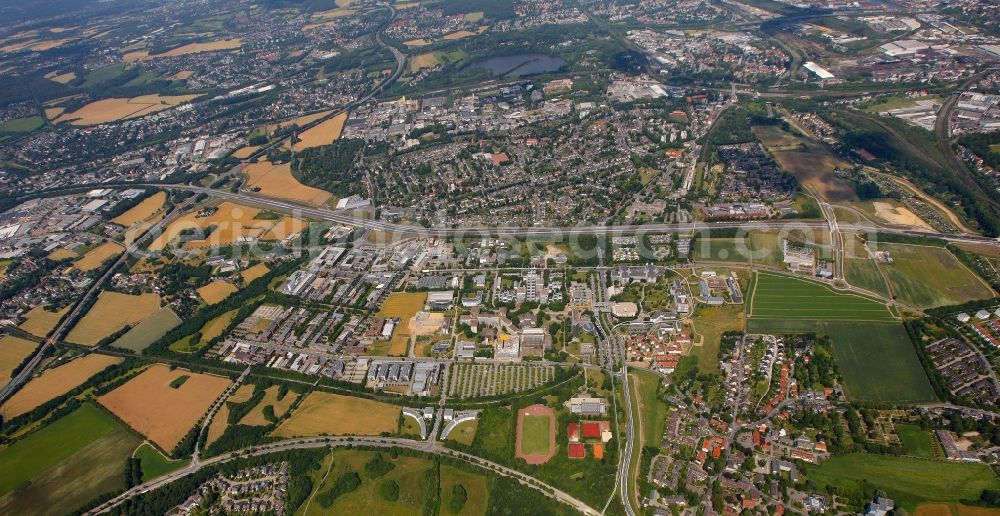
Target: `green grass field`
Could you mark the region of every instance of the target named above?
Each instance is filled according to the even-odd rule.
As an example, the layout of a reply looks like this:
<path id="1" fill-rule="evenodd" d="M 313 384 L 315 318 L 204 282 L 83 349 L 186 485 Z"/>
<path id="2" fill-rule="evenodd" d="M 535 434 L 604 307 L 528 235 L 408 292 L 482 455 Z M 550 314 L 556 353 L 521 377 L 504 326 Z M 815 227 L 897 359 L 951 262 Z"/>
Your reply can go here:
<path id="1" fill-rule="evenodd" d="M 472 445 L 478 426 L 478 421 L 473 420 L 463 422 L 456 426 L 448 435 L 448 439 L 458 442 L 465 445 Z"/>
<path id="2" fill-rule="evenodd" d="M 748 323 L 748 331 L 753 333 L 789 334 L 814 332 L 827 335 L 832 339 L 835 359 L 843 378 L 845 393 L 849 399 L 882 402 L 913 402 L 936 401 L 936 398 L 902 325 L 888 322 L 857 322 L 809 320 L 751 319 Z"/>
<path id="3" fill-rule="evenodd" d="M 394 458 L 386 456 L 386 460 L 396 466 L 383 476 L 376 479 L 369 479 L 364 473 L 363 467 L 357 467 L 357 458 L 366 457 L 365 463 L 375 454 L 370 452 L 347 452 L 334 455 L 334 467 L 320 491 L 329 489 L 334 481 L 345 471 L 352 470 L 358 472 L 363 483 L 355 490 L 337 498 L 331 506 L 323 509 L 314 500 L 309 513 L 391 515 L 406 515 L 420 513 L 431 493 L 423 485 L 424 480 L 435 466 L 433 462 L 422 458 L 403 456 Z M 385 499 L 379 494 L 378 485 L 386 481 L 393 481 L 399 485 L 399 498 L 393 502 Z M 350 453 L 358 454 L 349 460 L 341 460 L 342 456 Z"/>
<path id="4" fill-rule="evenodd" d="M 704 307 L 699 309 L 692 320 L 696 339 L 701 338 L 701 345 L 698 349 L 698 367 L 700 371 L 708 373 L 719 369 L 719 355 L 722 334 L 728 331 L 743 331 L 745 315 L 742 305 L 725 305 L 716 307 Z"/>
<path id="5" fill-rule="evenodd" d="M 97 496 L 124 487 L 124 462 L 141 440 L 93 404 L 85 404 L 75 411 L 10 446 L 0 452 L 0 514 L 55 514 L 71 513 Z"/>
<path id="6" fill-rule="evenodd" d="M 837 292 L 822 284 L 791 277 L 762 273 L 758 273 L 755 287 L 750 296 L 749 314 L 750 320 L 770 318 L 784 320 L 794 319 L 817 320 L 892 321 L 893 317 L 885 305 L 876 301 L 854 294 Z"/>
<path id="7" fill-rule="evenodd" d="M 172 329 L 183 322 L 170 307 L 164 307 L 139 323 L 114 342 L 111 346 L 140 352 L 161 338 Z"/>
<path id="8" fill-rule="evenodd" d="M 480 450 L 487 457 L 493 457 L 502 459 L 508 459 L 514 456 L 514 444 L 515 416 L 510 407 L 499 407 L 490 405 L 485 408 L 480 416 L 478 428 L 473 441 L 473 448 Z"/>
<path id="9" fill-rule="evenodd" d="M 885 281 L 874 262 L 867 258 L 863 259 L 853 258 L 845 260 L 845 271 L 847 281 L 853 286 L 867 290 L 884 296 L 888 296 L 888 292 Z"/>
<path id="10" fill-rule="evenodd" d="M 29 117 L 12 119 L 0 124 L 0 132 L 21 133 L 27 133 L 36 130 L 44 125 L 44 119 L 40 116 L 33 116 Z"/>
<path id="11" fill-rule="evenodd" d="M 908 304 L 922 308 L 959 304 L 970 301 L 994 297 L 994 293 L 981 279 L 968 269 L 953 255 L 946 249 L 938 247 L 897 244 L 879 243 L 878 249 L 890 252 L 893 263 L 879 265 L 886 273 L 893 286 L 897 299 Z"/>
<path id="12" fill-rule="evenodd" d="M 183 460 L 170 460 L 148 443 L 143 443 L 134 453 L 134 457 L 140 459 L 140 464 L 144 481 L 148 481 L 159 477 L 181 468 L 187 465 L 189 461 Z"/>
<path id="13" fill-rule="evenodd" d="M 724 238 L 697 238 L 692 245 L 692 258 L 694 262 L 703 261 L 723 261 L 743 263 L 748 263 L 751 251 L 749 243 L 747 239 Z"/>
<path id="14" fill-rule="evenodd" d="M 905 450 L 905 454 L 925 458 L 943 458 L 943 454 L 940 445 L 932 432 L 913 424 L 896 424 L 895 429 Z"/>
<path id="15" fill-rule="evenodd" d="M 91 72 L 86 75 L 82 84 L 81 87 L 85 89 L 93 87 L 115 78 L 124 73 L 126 66 L 125 62 L 112 65 L 98 69 Z"/>
<path id="16" fill-rule="evenodd" d="M 668 408 L 664 400 L 659 397 L 657 393 L 660 377 L 652 372 L 637 370 L 632 373 L 636 380 L 638 399 L 641 403 L 641 416 L 644 442 L 648 445 L 658 446 L 664 430 Z"/>
<path id="17" fill-rule="evenodd" d="M 869 454 L 851 454 L 834 457 L 819 466 L 810 466 L 805 470 L 809 479 L 823 486 L 828 485 L 849 491 L 860 491 L 862 483 L 885 490 L 887 495 L 908 511 L 912 511 L 918 503 L 935 501 L 946 502 L 968 499 L 978 499 L 984 489 L 1000 489 L 1000 482 L 987 465 L 971 464 Z"/>
<path id="18" fill-rule="evenodd" d="M 487 504 L 489 497 L 487 483 L 485 477 L 451 467 L 443 464 L 440 469 L 441 473 L 440 485 L 441 489 L 441 503 L 440 514 L 455 514 L 463 516 L 480 516 L 486 514 Z M 461 486 L 466 494 L 466 500 L 457 511 L 452 510 L 455 486 Z M 455 506 L 460 505 L 455 501 Z"/>
<path id="19" fill-rule="evenodd" d="M 551 417 L 547 416 L 524 415 L 522 425 L 521 451 L 525 454 L 546 454 L 550 453 L 550 428 L 553 423 Z"/>

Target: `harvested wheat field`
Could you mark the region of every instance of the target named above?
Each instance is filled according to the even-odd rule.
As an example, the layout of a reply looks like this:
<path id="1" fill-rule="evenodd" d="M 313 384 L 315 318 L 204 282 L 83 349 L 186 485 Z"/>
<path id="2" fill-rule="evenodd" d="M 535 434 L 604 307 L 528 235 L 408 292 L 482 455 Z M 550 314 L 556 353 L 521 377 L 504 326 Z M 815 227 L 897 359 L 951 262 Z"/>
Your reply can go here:
<path id="1" fill-rule="evenodd" d="M 11 374 L 15 368 L 19 366 L 25 359 L 35 351 L 39 344 L 33 341 L 9 335 L 0 338 L 0 384 L 4 384 L 11 378 Z"/>
<path id="2" fill-rule="evenodd" d="M 74 359 L 67 363 L 45 371 L 39 376 L 31 380 L 13 396 L 6 401 L 0 410 L 0 415 L 8 419 L 26 413 L 47 402 L 66 393 L 82 384 L 93 375 L 112 365 L 122 362 L 122 358 L 96 354 L 91 354 Z"/>
<path id="3" fill-rule="evenodd" d="M 59 73 L 51 72 L 45 75 L 45 78 L 61 84 L 67 84 L 72 81 L 77 77 L 75 72 L 72 71 L 64 73 Z"/>
<path id="4" fill-rule="evenodd" d="M 64 248 L 60 248 L 51 252 L 47 257 L 48 259 L 56 261 L 60 261 L 75 258 L 79 255 L 73 251 L 69 249 Z"/>
<path id="5" fill-rule="evenodd" d="M 199 296 L 209 305 L 213 305 L 222 301 L 239 289 L 231 283 L 225 281 L 217 280 L 197 289 Z"/>
<path id="6" fill-rule="evenodd" d="M 242 38 L 229 39 L 198 43 L 192 43 L 180 46 L 160 54 L 151 55 L 146 51 L 140 51 L 130 52 L 123 55 L 123 61 L 130 62 L 167 57 L 174 57 L 199 53 L 221 51 L 227 51 L 239 49 L 242 45 Z"/>
<path id="7" fill-rule="evenodd" d="M 275 221 L 271 220 L 256 220 L 259 209 L 228 202 L 224 202 L 219 205 L 217 210 L 209 216 L 197 217 L 198 211 L 191 211 L 169 224 L 166 230 L 149 244 L 149 251 L 160 251 L 178 239 L 183 231 L 193 229 L 205 229 L 215 225 L 216 229 L 204 240 L 193 240 L 185 242 L 183 248 L 190 249 L 214 245 L 223 246 L 257 238 L 273 226 Z"/>
<path id="8" fill-rule="evenodd" d="M 427 292 L 392 292 L 381 307 L 377 315 L 384 318 L 399 318 L 399 323 L 396 327 L 391 338 L 388 354 L 394 356 L 401 356 L 407 353 L 411 335 L 411 323 L 413 318 L 424 306 L 427 296 Z"/>
<path id="9" fill-rule="evenodd" d="M 302 184 L 292 175 L 289 163 L 274 165 L 267 161 L 261 161 L 246 167 L 242 170 L 249 177 L 245 188 L 268 196 L 318 205 L 322 205 L 332 197 L 332 193 Z"/>
<path id="10" fill-rule="evenodd" d="M 246 285 L 270 272 L 270 270 L 264 263 L 259 263 L 241 272 L 242 279 Z"/>
<path id="11" fill-rule="evenodd" d="M 239 387 L 227 398 L 227 402 L 238 403 L 244 403 L 250 400 L 254 395 L 256 388 L 254 384 L 244 384 Z"/>
<path id="12" fill-rule="evenodd" d="M 327 110 L 318 112 L 289 119 L 279 122 L 266 125 L 265 130 L 270 134 L 280 127 L 288 127 L 294 124 L 300 127 L 330 115 L 334 111 L 330 110 Z"/>
<path id="13" fill-rule="evenodd" d="M 98 268 L 107 260 L 111 258 L 116 257 L 124 251 L 124 247 L 116 242 L 108 241 L 90 250 L 82 257 L 74 262 L 73 266 L 78 269 L 84 271 L 90 271 Z"/>
<path id="14" fill-rule="evenodd" d="M 124 243 L 129 246 L 137 240 L 140 237 L 151 227 L 167 216 L 165 212 L 159 212 L 148 219 L 144 221 L 134 225 L 124 232 Z"/>
<path id="15" fill-rule="evenodd" d="M 124 328 L 136 324 L 155 312 L 159 310 L 160 300 L 158 294 L 143 294 L 136 296 L 114 292 L 103 291 L 94 305 L 87 313 L 72 329 L 66 338 L 67 342 L 88 346 L 95 346 L 102 340 Z"/>
<path id="16" fill-rule="evenodd" d="M 227 405 L 223 404 L 215 414 L 207 429 L 205 442 L 206 446 L 210 445 L 223 435 L 228 427 L 229 410 Z"/>
<path id="17" fill-rule="evenodd" d="M 358 11 L 354 9 L 344 8 L 334 9 L 320 12 L 313 14 L 314 19 L 327 20 L 354 15 Z"/>
<path id="18" fill-rule="evenodd" d="M 52 312 L 45 309 L 44 305 L 38 305 L 26 314 L 26 320 L 18 327 L 22 330 L 38 337 L 42 338 L 47 336 L 56 326 L 61 318 L 68 312 L 70 307 L 67 306 L 57 312 Z"/>
<path id="19" fill-rule="evenodd" d="M 301 219 L 290 217 L 283 217 L 269 230 L 261 237 L 266 240 L 283 240 L 289 237 L 297 235 L 301 233 L 308 227 L 309 223 Z"/>
<path id="20" fill-rule="evenodd" d="M 896 205 L 893 203 L 879 201 L 875 201 L 873 204 L 877 216 L 891 224 L 904 225 L 918 227 L 924 229 L 932 230 L 931 226 L 921 219 L 907 207 L 902 205 Z"/>
<path id="21" fill-rule="evenodd" d="M 62 114 L 52 122 L 59 123 L 68 122 L 72 125 L 80 126 L 97 125 L 125 119 L 137 118 L 172 108 L 199 97 L 201 95 L 190 95 L 162 96 L 154 94 L 130 98 L 112 98 L 95 101 L 87 104 L 72 112 Z"/>
<path id="22" fill-rule="evenodd" d="M 291 437 L 325 435 L 379 435 L 385 432 L 397 432 L 401 407 L 362 398 L 332 394 L 324 392 L 315 391 L 310 393 L 292 414 L 270 434 L 279 437 Z"/>
<path id="23" fill-rule="evenodd" d="M 193 76 L 194 72 L 190 70 L 182 70 L 169 77 L 170 80 L 185 80 Z"/>
<path id="24" fill-rule="evenodd" d="M 64 107 L 55 107 L 49 108 L 44 109 L 45 116 L 48 120 L 52 120 L 56 118 L 63 113 L 67 109 Z"/>
<path id="25" fill-rule="evenodd" d="M 121 420 L 156 444 L 164 451 L 172 451 L 189 431 L 206 413 L 218 397 L 224 393 L 232 382 L 227 378 L 198 373 L 179 368 L 172 371 L 167 365 L 156 364 L 109 393 L 98 398 L 99 402 Z M 178 385 L 180 377 L 188 378 Z"/>
<path id="26" fill-rule="evenodd" d="M 437 54 L 433 52 L 426 53 L 417 55 L 411 58 L 408 63 L 408 70 L 411 72 L 415 72 L 425 68 L 432 68 L 440 64 L 440 61 Z"/>
<path id="27" fill-rule="evenodd" d="M 295 145 L 295 149 L 301 151 L 301 150 L 330 144 L 339 138 L 343 130 L 348 114 L 344 112 L 296 135 L 299 141 Z M 287 141 L 285 146 L 288 147 Z"/>
<path id="28" fill-rule="evenodd" d="M 260 146 L 246 146 L 237 150 L 232 153 L 232 157 L 239 159 L 245 159 L 251 156 L 255 152 L 260 149 Z"/>
<path id="29" fill-rule="evenodd" d="M 421 38 L 417 39 L 411 40 L 404 42 L 404 45 L 410 47 L 417 47 L 426 46 L 432 44 L 433 42 L 426 39 Z"/>
<path id="30" fill-rule="evenodd" d="M 269 425 L 273 422 L 268 420 L 264 413 L 264 409 L 270 405 L 272 408 L 274 418 L 280 418 L 284 416 L 292 405 L 298 398 L 300 394 L 290 391 L 286 391 L 284 396 L 279 401 L 278 396 L 281 389 L 277 386 L 271 386 L 265 390 L 264 396 L 258 404 L 239 421 L 239 424 L 251 426 L 265 426 Z"/>
<path id="31" fill-rule="evenodd" d="M 443 39 L 446 40 L 456 40 L 481 34 L 487 30 L 489 26 L 481 26 L 475 32 L 464 30 L 455 32 L 444 36 Z"/>
<path id="32" fill-rule="evenodd" d="M 129 227 L 138 222 L 146 220 L 162 208 L 166 200 L 166 193 L 161 191 L 145 199 L 138 204 L 119 216 L 110 221 L 125 227 Z"/>
<path id="33" fill-rule="evenodd" d="M 201 340 L 207 342 L 221 335 L 231 322 L 236 315 L 238 310 L 231 310 L 207 322 L 200 331 L 201 335 Z"/>

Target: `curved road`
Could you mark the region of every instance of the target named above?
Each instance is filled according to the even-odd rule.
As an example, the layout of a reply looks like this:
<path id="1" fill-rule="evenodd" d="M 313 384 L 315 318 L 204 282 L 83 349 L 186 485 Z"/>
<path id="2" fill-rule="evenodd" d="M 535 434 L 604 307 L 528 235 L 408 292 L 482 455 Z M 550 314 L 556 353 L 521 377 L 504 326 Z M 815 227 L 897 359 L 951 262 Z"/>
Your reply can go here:
<path id="1" fill-rule="evenodd" d="M 315 437 L 293 439 L 246 448 L 196 462 L 183 469 L 174 472 L 132 488 L 86 513 L 87 515 L 107 512 L 132 497 L 158 488 L 194 473 L 205 467 L 248 457 L 263 455 L 290 450 L 332 447 L 366 446 L 380 448 L 405 448 L 421 452 L 437 454 L 460 459 L 496 473 L 515 479 L 522 485 L 535 489 L 555 500 L 567 504 L 583 514 L 598 515 L 599 513 L 587 504 L 526 474 L 473 455 L 439 446 L 435 443 L 429 446 L 426 442 L 400 438 L 380 437 Z"/>

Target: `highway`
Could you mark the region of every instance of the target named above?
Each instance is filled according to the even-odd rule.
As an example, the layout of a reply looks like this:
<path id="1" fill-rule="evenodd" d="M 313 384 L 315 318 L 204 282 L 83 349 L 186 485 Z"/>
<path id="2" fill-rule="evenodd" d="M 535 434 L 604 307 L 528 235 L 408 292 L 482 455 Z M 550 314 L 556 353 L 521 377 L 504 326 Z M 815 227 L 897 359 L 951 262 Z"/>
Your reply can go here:
<path id="1" fill-rule="evenodd" d="M 206 467 L 246 458 L 293 450 L 312 449 L 330 447 L 351 447 L 362 446 L 380 448 L 402 448 L 456 458 L 515 480 L 521 484 L 539 491 L 549 497 L 572 507 L 583 514 L 596 515 L 601 514 L 585 503 L 526 474 L 476 456 L 436 445 L 428 446 L 426 442 L 410 439 L 386 437 L 318 437 L 291 439 L 263 445 L 249 447 L 193 463 L 187 467 L 136 486 L 87 512 L 88 515 L 105 513 L 132 497 L 153 490 L 190 475 Z"/>
<path id="2" fill-rule="evenodd" d="M 715 229 L 742 228 L 748 231 L 775 230 L 790 228 L 821 230 L 832 230 L 828 220 L 717 221 L 713 222 L 660 223 L 647 224 L 559 226 L 552 227 L 514 226 L 436 227 L 429 228 L 391 223 L 357 217 L 345 212 L 255 194 L 230 192 L 198 186 L 151 183 L 144 183 L 128 187 L 143 186 L 167 189 L 187 190 L 246 205 L 277 210 L 319 220 L 324 220 L 361 228 L 386 232 L 397 236 L 420 237 L 518 237 L 564 237 L 594 234 L 612 235 L 672 232 L 695 233 Z M 991 237 L 959 233 L 951 234 L 919 229 L 883 226 L 876 228 L 861 224 L 838 224 L 834 226 L 842 232 L 870 233 L 874 232 L 939 239 L 954 243 L 974 243 L 1000 246 L 1000 240 Z"/>

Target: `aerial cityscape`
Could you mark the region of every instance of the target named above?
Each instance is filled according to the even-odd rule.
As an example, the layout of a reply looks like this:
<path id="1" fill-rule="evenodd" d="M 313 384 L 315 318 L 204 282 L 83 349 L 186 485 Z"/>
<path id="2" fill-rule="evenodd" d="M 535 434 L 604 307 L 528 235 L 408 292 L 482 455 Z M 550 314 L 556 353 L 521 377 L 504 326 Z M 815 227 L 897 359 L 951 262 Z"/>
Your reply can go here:
<path id="1" fill-rule="evenodd" d="M 1000 2 L 981 0 L 30 0 L 0 6 L 0 515 L 649 515 L 819 514 L 953 516 L 1000 514 Z"/>

